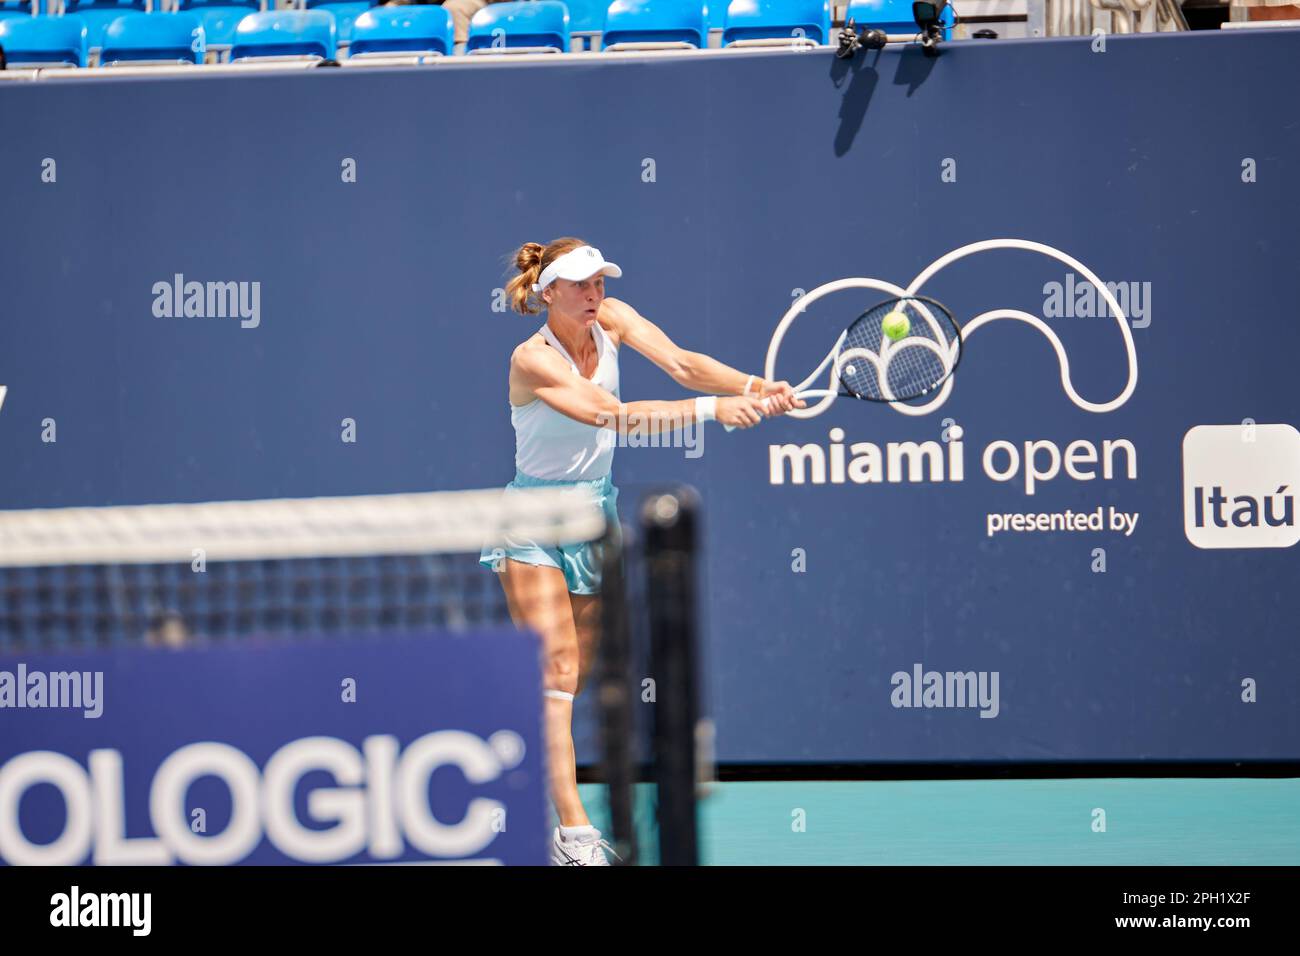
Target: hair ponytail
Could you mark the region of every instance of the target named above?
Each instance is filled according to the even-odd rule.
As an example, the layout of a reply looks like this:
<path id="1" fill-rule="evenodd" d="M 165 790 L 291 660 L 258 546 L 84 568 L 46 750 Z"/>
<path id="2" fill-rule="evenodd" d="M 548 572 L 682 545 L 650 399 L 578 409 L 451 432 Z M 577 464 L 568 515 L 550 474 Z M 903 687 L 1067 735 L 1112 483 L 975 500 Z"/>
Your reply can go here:
<path id="1" fill-rule="evenodd" d="M 505 290 L 512 309 L 522 315 L 535 315 L 540 313 L 545 305 L 538 294 L 532 291 L 533 285 L 539 281 L 542 271 L 553 261 L 568 252 L 587 244 L 584 240 L 573 237 L 565 237 L 554 240 L 546 246 L 533 242 L 524 243 L 514 255 L 514 266 L 519 272 L 508 281 Z"/>

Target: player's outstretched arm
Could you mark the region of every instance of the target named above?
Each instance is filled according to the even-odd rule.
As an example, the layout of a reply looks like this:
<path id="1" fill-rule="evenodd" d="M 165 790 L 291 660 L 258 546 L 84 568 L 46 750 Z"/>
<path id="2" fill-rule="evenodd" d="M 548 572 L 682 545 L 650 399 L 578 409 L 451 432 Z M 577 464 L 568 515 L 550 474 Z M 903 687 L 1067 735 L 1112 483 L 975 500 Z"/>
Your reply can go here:
<path id="1" fill-rule="evenodd" d="M 739 371 L 705 354 L 681 348 L 660 328 L 623 301 L 607 297 L 602 304 L 601 318 L 607 317 L 625 343 L 654 363 L 681 385 L 691 390 L 721 395 L 752 395 L 766 399 L 766 414 L 775 415 L 804 405 L 787 382 L 774 382 Z"/>
<path id="2" fill-rule="evenodd" d="M 762 401 L 756 396 L 719 397 L 706 407 L 702 420 L 700 400 L 688 399 L 662 401 L 656 400 L 621 403 L 613 394 L 589 380 L 573 374 L 572 370 L 553 350 L 521 346 L 511 358 L 511 382 L 564 415 L 584 424 L 617 430 L 620 434 L 636 433 L 649 434 L 667 433 L 711 417 L 729 428 L 750 427 L 758 423 L 764 414 Z"/>

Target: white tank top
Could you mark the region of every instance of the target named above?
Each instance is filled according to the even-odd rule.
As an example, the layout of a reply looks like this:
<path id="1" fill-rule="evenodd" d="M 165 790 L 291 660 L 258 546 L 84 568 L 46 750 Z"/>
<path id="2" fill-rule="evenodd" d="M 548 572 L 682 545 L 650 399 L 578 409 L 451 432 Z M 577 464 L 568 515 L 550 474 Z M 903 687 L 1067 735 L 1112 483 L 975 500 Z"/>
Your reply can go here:
<path id="1" fill-rule="evenodd" d="M 516 435 L 516 468 L 518 472 L 536 478 L 556 480 L 585 480 L 602 478 L 610 473 L 617 434 L 613 429 L 585 425 L 555 410 L 539 398 L 523 406 L 511 406 L 511 419 Z M 619 397 L 618 350 L 598 322 L 593 325 L 592 335 L 600 355 L 591 382 Z M 581 374 L 577 364 L 546 324 L 539 331 L 569 364 L 575 374 Z"/>

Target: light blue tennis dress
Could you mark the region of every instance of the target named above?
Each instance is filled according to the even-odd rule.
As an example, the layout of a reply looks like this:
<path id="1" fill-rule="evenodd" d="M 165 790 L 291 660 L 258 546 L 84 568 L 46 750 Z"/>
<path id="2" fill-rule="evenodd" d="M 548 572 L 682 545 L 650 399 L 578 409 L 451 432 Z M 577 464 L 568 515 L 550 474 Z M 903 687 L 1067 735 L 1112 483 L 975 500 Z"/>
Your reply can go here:
<path id="1" fill-rule="evenodd" d="M 507 495 L 520 488 L 571 487 L 577 494 L 591 494 L 605 512 L 607 522 L 617 527 L 617 491 L 610 476 L 617 435 L 613 429 L 585 425 L 557 411 L 538 398 L 523 406 L 509 406 L 516 439 L 516 476 L 504 490 Z M 505 558 L 532 565 L 555 567 L 563 572 L 569 592 L 582 595 L 599 593 L 601 581 L 601 557 L 599 547 L 586 542 L 547 547 L 527 539 L 508 539 L 505 548 L 483 548 L 479 564 L 499 571 Z M 600 358 L 590 381 L 619 397 L 618 349 L 598 322 L 591 327 Z M 581 374 L 577 364 L 546 324 L 539 331 L 566 360 L 575 374 Z"/>

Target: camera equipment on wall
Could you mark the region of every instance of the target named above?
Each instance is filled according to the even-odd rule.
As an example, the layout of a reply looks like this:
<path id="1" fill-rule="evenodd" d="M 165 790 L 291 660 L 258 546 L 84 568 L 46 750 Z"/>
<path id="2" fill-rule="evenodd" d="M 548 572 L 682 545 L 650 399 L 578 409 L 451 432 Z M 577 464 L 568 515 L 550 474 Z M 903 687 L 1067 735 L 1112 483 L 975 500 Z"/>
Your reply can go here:
<path id="1" fill-rule="evenodd" d="M 849 19 L 841 30 L 835 56 L 842 59 L 849 59 L 860 49 L 881 50 L 889 43 L 902 43 L 918 39 L 926 56 L 938 56 L 940 42 L 944 39 L 944 14 L 950 5 L 947 0 L 915 0 L 912 4 L 913 16 L 920 34 L 905 36 L 887 34 L 882 30 L 867 26 L 859 31 L 855 20 Z"/>

